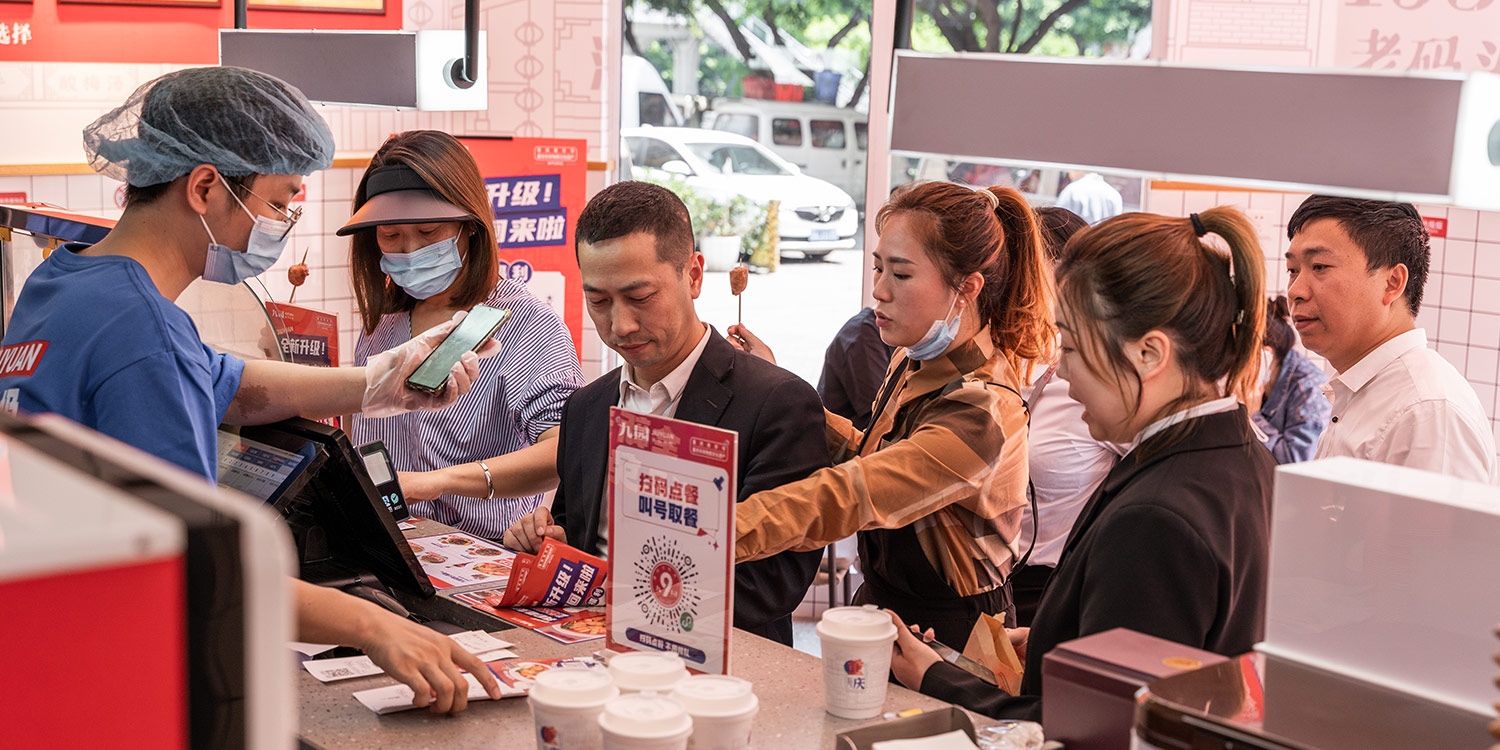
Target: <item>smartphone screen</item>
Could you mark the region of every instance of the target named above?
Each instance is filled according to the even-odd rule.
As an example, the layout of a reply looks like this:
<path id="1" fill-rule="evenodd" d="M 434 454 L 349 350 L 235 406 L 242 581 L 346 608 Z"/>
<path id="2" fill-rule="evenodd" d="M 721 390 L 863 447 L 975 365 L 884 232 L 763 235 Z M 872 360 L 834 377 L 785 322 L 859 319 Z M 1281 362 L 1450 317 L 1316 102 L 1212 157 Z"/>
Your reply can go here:
<path id="1" fill-rule="evenodd" d="M 431 393 L 440 392 L 444 385 L 452 368 L 464 353 L 475 349 L 494 334 L 510 315 L 510 311 L 477 304 L 452 332 L 423 362 L 406 381 L 409 387 Z"/>

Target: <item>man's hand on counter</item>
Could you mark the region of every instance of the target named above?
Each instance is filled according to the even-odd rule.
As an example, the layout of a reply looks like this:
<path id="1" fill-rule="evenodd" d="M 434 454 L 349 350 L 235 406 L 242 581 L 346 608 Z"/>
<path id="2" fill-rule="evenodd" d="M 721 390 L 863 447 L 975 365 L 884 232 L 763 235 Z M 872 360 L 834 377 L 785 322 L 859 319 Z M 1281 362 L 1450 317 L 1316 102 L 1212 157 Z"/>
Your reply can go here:
<path id="1" fill-rule="evenodd" d="M 293 579 L 298 623 L 298 638 L 309 642 L 333 643 L 360 649 L 388 674 L 413 690 L 413 705 L 441 713 L 462 711 L 467 705 L 468 685 L 459 670 L 466 670 L 476 677 L 492 699 L 500 699 L 501 693 L 497 680 L 485 665 L 450 638 L 394 614 L 370 602 L 339 591 Z"/>
<path id="2" fill-rule="evenodd" d="M 380 616 L 371 621 L 368 641 L 357 646 L 389 675 L 411 688 L 414 694 L 413 706 L 426 707 L 434 713 L 455 713 L 466 709 L 469 687 L 459 670 L 467 671 L 475 676 L 492 699 L 500 699 L 501 693 L 497 680 L 484 663 L 453 640 L 437 632 L 380 609 Z"/>
<path id="3" fill-rule="evenodd" d="M 502 544 L 506 547 L 515 551 L 530 554 L 537 553 L 545 539 L 550 538 L 567 543 L 565 530 L 554 523 L 549 508 L 542 506 L 517 520 L 503 535 Z"/>

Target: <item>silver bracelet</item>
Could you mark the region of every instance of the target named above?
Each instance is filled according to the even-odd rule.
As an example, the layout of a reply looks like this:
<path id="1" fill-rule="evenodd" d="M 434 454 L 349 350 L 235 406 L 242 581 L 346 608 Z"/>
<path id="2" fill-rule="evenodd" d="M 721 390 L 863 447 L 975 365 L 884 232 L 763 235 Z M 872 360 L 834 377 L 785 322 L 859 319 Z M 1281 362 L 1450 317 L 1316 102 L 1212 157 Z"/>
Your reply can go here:
<path id="1" fill-rule="evenodd" d="M 493 499 L 494 495 L 494 487 L 491 472 L 483 460 L 479 460 L 475 462 L 480 466 L 484 473 L 488 490 L 488 494 L 486 499 Z"/>

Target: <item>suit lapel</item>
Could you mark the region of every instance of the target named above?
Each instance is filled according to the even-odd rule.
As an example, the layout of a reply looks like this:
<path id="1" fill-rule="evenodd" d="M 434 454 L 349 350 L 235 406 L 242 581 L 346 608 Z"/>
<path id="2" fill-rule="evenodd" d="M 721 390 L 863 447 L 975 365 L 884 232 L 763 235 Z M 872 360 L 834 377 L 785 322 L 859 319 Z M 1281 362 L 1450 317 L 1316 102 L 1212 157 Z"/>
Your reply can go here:
<path id="1" fill-rule="evenodd" d="M 590 550 L 597 541 L 597 528 L 607 492 L 606 484 L 609 447 L 609 408 L 617 404 L 622 370 L 617 369 L 610 379 L 611 386 L 607 389 L 599 389 L 594 396 L 591 403 L 586 404 L 582 413 L 591 415 L 598 414 L 598 422 L 590 421 L 591 428 L 585 431 L 579 442 L 582 488 L 592 488 L 593 494 L 579 499 L 586 518 Z"/>
<path id="2" fill-rule="evenodd" d="M 717 426 L 733 396 L 733 392 L 725 383 L 733 370 L 735 349 L 721 336 L 710 327 L 708 342 L 685 386 L 675 414 L 675 418 L 704 425 Z"/>

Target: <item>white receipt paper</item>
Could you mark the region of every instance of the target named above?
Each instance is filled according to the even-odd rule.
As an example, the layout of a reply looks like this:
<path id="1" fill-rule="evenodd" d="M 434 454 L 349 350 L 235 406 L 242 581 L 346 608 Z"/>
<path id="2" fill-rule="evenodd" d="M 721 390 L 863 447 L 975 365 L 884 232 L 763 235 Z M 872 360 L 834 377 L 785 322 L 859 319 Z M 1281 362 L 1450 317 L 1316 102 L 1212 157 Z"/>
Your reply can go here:
<path id="1" fill-rule="evenodd" d="M 361 704 L 378 714 L 383 715 L 417 708 L 412 703 L 415 694 L 412 689 L 405 685 L 395 685 L 353 693 L 355 697 Z M 463 674 L 469 686 L 468 701 L 489 700 L 488 695 L 475 677 L 467 673 Z M 525 691 L 507 687 L 502 681 L 501 685 L 502 697 L 511 697 L 524 695 Z"/>
<path id="2" fill-rule="evenodd" d="M 303 661 L 303 667 L 314 677 L 323 683 L 382 674 L 383 670 L 367 656 Z M 449 635 L 455 642 L 486 663 L 502 659 L 514 658 L 518 655 L 508 649 L 515 644 L 494 637 L 483 631 L 478 630 Z"/>
<path id="3" fill-rule="evenodd" d="M 977 746 L 963 730 L 955 730 L 948 733 L 921 738 L 882 741 L 871 744 L 872 750 L 977 750 Z"/>

